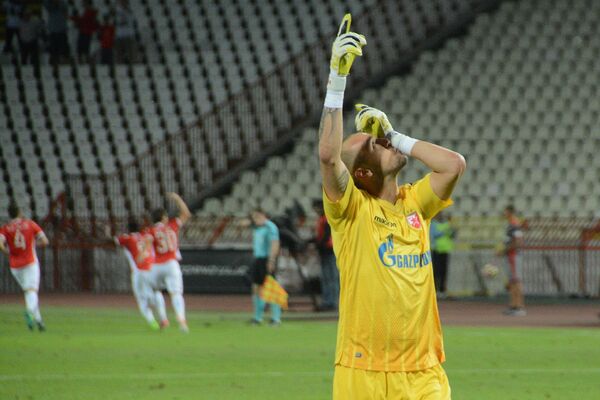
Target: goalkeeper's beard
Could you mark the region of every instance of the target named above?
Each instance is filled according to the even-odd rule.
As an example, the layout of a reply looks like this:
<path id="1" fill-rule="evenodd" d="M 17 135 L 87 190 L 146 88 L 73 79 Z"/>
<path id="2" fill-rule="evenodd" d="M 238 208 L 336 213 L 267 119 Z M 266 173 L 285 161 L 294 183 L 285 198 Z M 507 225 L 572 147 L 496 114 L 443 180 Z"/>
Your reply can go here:
<path id="1" fill-rule="evenodd" d="M 387 185 L 394 181 L 398 184 L 400 176 L 401 170 L 407 165 L 408 161 L 408 157 L 402 153 L 398 152 L 395 159 L 395 163 L 388 166 L 384 166 L 384 165 L 380 163 L 379 170 L 375 172 L 375 176 L 371 179 L 370 186 L 373 190 L 369 191 L 370 193 L 375 195 L 381 191 Z"/>
<path id="2" fill-rule="evenodd" d="M 374 158 L 363 159 L 356 164 L 363 165 L 372 170 L 375 174 L 383 179 L 393 176 L 397 176 L 400 172 L 408 163 L 408 157 L 395 148 L 390 147 L 378 155 L 380 156 Z"/>
<path id="3" fill-rule="evenodd" d="M 389 168 L 385 168 L 382 164 L 382 171 L 383 175 L 398 175 L 403 168 L 408 164 L 408 157 L 396 149 L 388 149 L 395 154 L 392 155 L 393 158 L 392 164 Z"/>

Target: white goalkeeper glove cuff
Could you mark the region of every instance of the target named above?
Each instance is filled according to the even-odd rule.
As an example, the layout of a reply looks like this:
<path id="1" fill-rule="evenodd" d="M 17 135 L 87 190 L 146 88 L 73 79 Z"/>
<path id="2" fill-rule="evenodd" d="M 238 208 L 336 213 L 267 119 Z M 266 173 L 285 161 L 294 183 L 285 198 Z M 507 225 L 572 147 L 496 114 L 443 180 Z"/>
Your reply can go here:
<path id="1" fill-rule="evenodd" d="M 393 147 L 397 149 L 402 153 L 406 155 L 410 155 L 413 147 L 418 140 L 393 130 L 386 133 L 386 137 L 391 143 Z"/>
<path id="2" fill-rule="evenodd" d="M 328 108 L 343 108 L 344 92 L 346 84 L 346 76 L 339 76 L 335 71 L 331 70 L 329 76 L 327 87 L 327 91 L 325 99 L 324 106 Z"/>

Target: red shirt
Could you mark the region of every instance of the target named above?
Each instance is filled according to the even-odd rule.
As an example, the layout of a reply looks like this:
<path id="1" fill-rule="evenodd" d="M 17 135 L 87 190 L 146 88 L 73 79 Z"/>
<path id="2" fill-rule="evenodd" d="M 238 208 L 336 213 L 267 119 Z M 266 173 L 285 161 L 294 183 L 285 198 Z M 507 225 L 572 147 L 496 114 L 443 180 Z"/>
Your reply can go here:
<path id="1" fill-rule="evenodd" d="M 71 18 L 77 26 L 81 34 L 91 36 L 98 29 L 98 25 L 96 17 L 98 11 L 92 8 L 89 8 L 84 10 L 83 14 L 80 16 L 72 16 Z"/>
<path id="2" fill-rule="evenodd" d="M 160 264 L 172 260 L 178 260 L 178 233 L 181 226 L 181 222 L 178 217 L 169 220 L 167 224 L 160 223 L 160 222 L 149 228 L 147 232 L 152 235 L 155 254 L 155 263 Z"/>
<path id="3" fill-rule="evenodd" d="M 114 44 L 115 34 L 115 25 L 102 25 L 100 28 L 100 40 L 102 49 L 109 49 L 113 48 Z"/>
<path id="4" fill-rule="evenodd" d="M 152 236 L 147 234 L 136 233 L 125 234 L 118 236 L 116 239 L 119 245 L 123 247 L 129 254 L 137 269 L 142 270 L 150 270 L 155 258 L 152 243 Z"/>
<path id="5" fill-rule="evenodd" d="M 325 215 L 318 217 L 316 228 L 316 238 L 317 246 L 320 250 L 331 249 L 333 248 L 333 243 L 330 228 Z"/>
<path id="6" fill-rule="evenodd" d="M 15 269 L 24 267 L 37 261 L 35 249 L 36 238 L 44 234 L 42 230 L 33 220 L 17 218 L 0 228 L 0 240 L 2 239 L 8 244 L 9 254 L 9 263 L 10 267 Z"/>

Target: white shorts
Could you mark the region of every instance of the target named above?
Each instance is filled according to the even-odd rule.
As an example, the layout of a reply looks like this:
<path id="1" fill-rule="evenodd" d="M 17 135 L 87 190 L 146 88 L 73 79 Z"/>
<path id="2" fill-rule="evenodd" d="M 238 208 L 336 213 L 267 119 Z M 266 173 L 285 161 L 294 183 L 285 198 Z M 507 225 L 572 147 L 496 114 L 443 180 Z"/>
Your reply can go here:
<path id="1" fill-rule="evenodd" d="M 39 264 L 37 261 L 24 267 L 18 268 L 10 268 L 11 272 L 23 291 L 29 290 L 33 290 L 38 291 L 39 287 L 40 279 L 40 271 Z"/>
<path id="2" fill-rule="evenodd" d="M 151 270 L 140 270 L 136 269 L 131 271 L 131 277 L 132 289 L 135 297 L 138 303 L 151 299 L 153 291 L 151 285 Z"/>
<path id="3" fill-rule="evenodd" d="M 166 289 L 170 293 L 183 293 L 183 282 L 181 270 L 178 261 L 174 260 L 170 260 L 166 262 L 158 264 L 153 264 L 151 271 L 151 285 L 153 289 L 158 290 Z"/>

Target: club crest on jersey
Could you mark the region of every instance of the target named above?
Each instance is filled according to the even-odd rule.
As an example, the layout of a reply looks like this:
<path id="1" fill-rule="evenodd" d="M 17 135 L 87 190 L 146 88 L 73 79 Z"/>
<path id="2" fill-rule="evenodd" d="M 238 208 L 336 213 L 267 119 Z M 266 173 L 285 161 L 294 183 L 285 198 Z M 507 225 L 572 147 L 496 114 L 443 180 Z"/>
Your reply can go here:
<path id="1" fill-rule="evenodd" d="M 408 224 L 413 228 L 416 229 L 421 229 L 422 225 L 419 217 L 417 213 L 415 212 L 414 212 L 406 216 Z"/>

